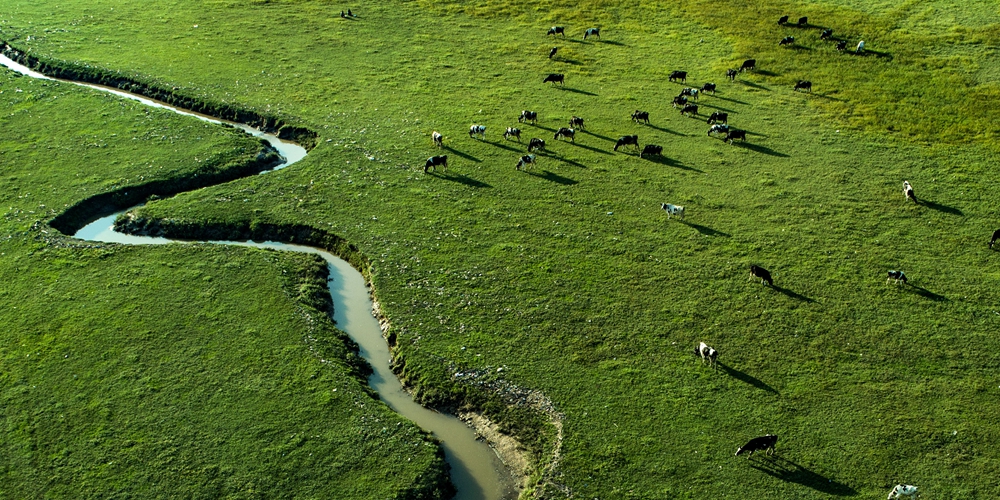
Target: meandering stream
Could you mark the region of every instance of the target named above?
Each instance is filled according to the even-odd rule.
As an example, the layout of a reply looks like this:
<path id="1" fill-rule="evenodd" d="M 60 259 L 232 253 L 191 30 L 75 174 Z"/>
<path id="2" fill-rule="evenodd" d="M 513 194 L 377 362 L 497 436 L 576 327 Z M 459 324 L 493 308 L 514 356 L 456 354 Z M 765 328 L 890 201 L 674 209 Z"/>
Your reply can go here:
<path id="1" fill-rule="evenodd" d="M 334 320 L 360 347 L 360 353 L 374 370 L 368 382 L 384 402 L 395 411 L 433 434 L 440 440 L 451 468 L 451 479 L 458 491 L 455 498 L 461 500 L 506 500 L 516 497 L 517 492 L 508 473 L 494 451 L 470 428 L 457 418 L 425 408 L 414 402 L 389 367 L 391 356 L 377 320 L 372 313 L 372 303 L 362 275 L 345 261 L 321 249 L 275 242 L 211 241 L 210 243 L 236 245 L 315 254 L 327 261 L 330 271 L 329 290 L 334 303 Z M 279 152 L 286 161 L 271 171 L 284 168 L 306 157 L 307 151 L 302 147 L 245 125 L 199 114 L 116 89 L 69 81 L 76 84 L 107 92 L 151 106 L 166 109 L 214 123 L 228 123 L 265 140 Z M 122 234 L 112 230 L 117 213 L 91 222 L 72 236 L 80 239 L 134 245 L 189 243 L 169 239 Z M 27 68 L 0 54 L 0 64 L 19 73 L 36 78 L 56 80 Z"/>

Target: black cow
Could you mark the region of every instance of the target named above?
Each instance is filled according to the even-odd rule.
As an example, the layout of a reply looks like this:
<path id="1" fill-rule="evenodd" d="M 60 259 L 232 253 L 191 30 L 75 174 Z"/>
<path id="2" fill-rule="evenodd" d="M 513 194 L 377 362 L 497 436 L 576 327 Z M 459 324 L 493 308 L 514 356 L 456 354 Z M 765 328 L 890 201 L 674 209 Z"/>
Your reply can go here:
<path id="1" fill-rule="evenodd" d="M 846 41 L 841 41 L 836 44 L 835 48 L 839 51 L 846 51 L 847 41 L 845 40 Z"/>
<path id="2" fill-rule="evenodd" d="M 679 106 L 683 106 L 687 105 L 688 101 L 687 97 L 681 96 L 676 96 L 673 100 L 673 105 L 675 108 Z"/>
<path id="3" fill-rule="evenodd" d="M 682 83 L 686 83 L 687 71 L 672 71 L 668 79 L 670 82 L 681 81 Z"/>
<path id="4" fill-rule="evenodd" d="M 505 133 L 503 134 L 505 139 L 509 140 L 510 137 L 516 137 L 519 142 L 521 141 L 520 135 L 521 133 L 520 129 L 512 127 L 507 127 Z"/>
<path id="5" fill-rule="evenodd" d="M 637 150 L 639 146 L 638 141 L 638 135 L 630 135 L 628 136 L 623 136 L 618 139 L 614 147 L 614 151 L 616 151 L 621 147 L 628 145 L 634 145 Z"/>
<path id="6" fill-rule="evenodd" d="M 541 150 L 545 150 L 545 141 L 539 138 L 531 138 L 529 141 L 528 147 L 527 149 L 529 153 L 536 149 Z"/>
<path id="7" fill-rule="evenodd" d="M 739 71 L 735 69 L 728 69 L 726 73 L 726 77 L 730 79 L 731 81 L 735 81 L 736 76 L 738 75 Z"/>
<path id="8" fill-rule="evenodd" d="M 779 41 L 779 45 L 789 45 L 794 44 L 795 40 L 793 36 L 787 36 L 785 37 Z"/>
<path id="9" fill-rule="evenodd" d="M 746 140 L 746 131 L 742 130 L 737 130 L 733 129 L 728 132 L 724 141 L 729 142 L 731 145 L 735 139 L 739 139 L 745 142 Z"/>
<path id="10" fill-rule="evenodd" d="M 999 239 L 1000 239 L 1000 229 L 998 229 L 993 232 L 993 234 L 989 243 L 989 248 L 992 249 L 995 242 Z"/>
<path id="11" fill-rule="evenodd" d="M 714 83 L 705 83 L 701 89 L 701 92 L 707 92 L 711 91 L 714 96 L 716 89 L 716 84 Z"/>
<path id="12" fill-rule="evenodd" d="M 436 171 L 436 167 L 440 165 L 445 169 L 447 169 L 447 155 L 440 155 L 436 156 L 433 156 L 427 159 L 424 168 L 424 173 L 428 172 L 429 169 L 434 168 Z"/>
<path id="13" fill-rule="evenodd" d="M 797 91 L 800 90 L 805 90 L 811 93 L 812 87 L 812 82 L 805 80 L 799 80 L 795 85 L 793 90 Z"/>
<path id="14" fill-rule="evenodd" d="M 570 127 L 576 129 L 584 129 L 584 119 L 576 116 L 572 116 L 569 122 Z"/>
<path id="15" fill-rule="evenodd" d="M 768 434 L 764 436 L 753 438 L 744 445 L 739 447 L 735 455 L 738 456 L 744 453 L 748 453 L 748 460 L 755 451 L 764 451 L 768 454 L 773 454 L 778 436 L 774 435 Z"/>
<path id="16" fill-rule="evenodd" d="M 553 26 L 548 30 L 547 35 L 552 35 L 561 34 L 565 37 L 564 27 L 562 26 Z"/>
<path id="17" fill-rule="evenodd" d="M 537 117 L 537 112 L 527 110 L 523 110 L 518 120 L 519 123 L 522 123 L 530 121 L 533 125 L 536 121 Z"/>
<path id="18" fill-rule="evenodd" d="M 639 156 L 641 158 L 645 156 L 661 156 L 662 154 L 663 147 L 658 145 L 647 144 L 643 149 Z"/>
<path id="19" fill-rule="evenodd" d="M 595 36 L 600 39 L 600 29 L 598 28 L 590 28 L 585 31 L 584 36 L 584 40 L 585 40 L 590 36 Z"/>
<path id="20" fill-rule="evenodd" d="M 750 270 L 750 276 L 747 281 L 754 278 L 754 277 L 762 279 L 761 283 L 766 282 L 769 286 L 773 286 L 773 281 L 771 275 L 769 271 L 759 266 L 755 265 L 750 265 L 749 272 Z"/>
<path id="21" fill-rule="evenodd" d="M 516 170 L 521 170 L 523 166 L 525 168 L 529 165 L 533 165 L 535 162 L 536 156 L 532 154 L 528 154 L 530 155 L 525 155 L 521 156 L 516 166 Z"/>
<path id="22" fill-rule="evenodd" d="M 743 62 L 739 70 L 739 72 L 754 70 L 756 66 L 756 59 L 748 59 Z"/>
<path id="23" fill-rule="evenodd" d="M 833 31 L 832 29 L 823 29 L 820 35 L 820 39 L 829 39 L 832 37 Z"/>
<path id="24" fill-rule="evenodd" d="M 649 113 L 645 111 L 636 110 L 632 115 L 632 120 L 636 122 L 642 121 L 649 125 Z"/>
<path id="25" fill-rule="evenodd" d="M 728 113 L 724 112 L 713 112 L 710 116 L 707 121 L 708 124 L 719 123 L 728 123 Z"/>
<path id="26" fill-rule="evenodd" d="M 783 15 L 785 16 L 780 17 L 778 21 L 778 25 L 783 25 L 787 23 L 789 19 L 789 16 L 787 15 Z"/>
<path id="27" fill-rule="evenodd" d="M 886 283 L 888 284 L 890 280 L 895 280 L 895 283 L 901 283 L 906 284 L 908 280 L 906 276 L 902 271 L 890 270 L 887 274 L 887 279 Z"/>
<path id="28" fill-rule="evenodd" d="M 568 128 L 562 127 L 564 128 L 559 128 L 555 134 L 554 139 L 558 140 L 561 137 L 566 138 L 570 138 L 572 142 L 575 142 L 575 130 Z"/>
<path id="29" fill-rule="evenodd" d="M 549 74 L 543 81 L 543 83 L 551 82 L 555 83 L 559 83 L 564 85 L 564 74 Z"/>
<path id="30" fill-rule="evenodd" d="M 804 17 L 799 18 L 797 23 L 799 27 L 807 26 L 808 24 L 808 17 L 802 16 Z"/>
<path id="31" fill-rule="evenodd" d="M 689 104 L 684 106 L 680 111 L 681 115 L 687 115 L 689 114 L 693 116 L 698 114 L 698 105 Z"/>

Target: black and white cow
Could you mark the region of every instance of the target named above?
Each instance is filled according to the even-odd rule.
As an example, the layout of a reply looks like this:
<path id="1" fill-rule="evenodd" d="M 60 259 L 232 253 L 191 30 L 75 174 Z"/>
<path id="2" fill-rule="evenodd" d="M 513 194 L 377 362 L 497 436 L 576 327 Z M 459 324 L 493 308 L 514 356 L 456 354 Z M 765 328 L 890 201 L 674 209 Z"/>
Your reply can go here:
<path id="1" fill-rule="evenodd" d="M 432 131 L 432 140 L 435 145 L 440 148 L 443 147 L 443 135 L 436 131 Z"/>
<path id="2" fill-rule="evenodd" d="M 555 141 L 561 138 L 570 138 L 571 142 L 575 142 L 575 131 L 574 129 L 562 127 L 558 129 L 554 136 Z"/>
<path id="3" fill-rule="evenodd" d="M 684 207 L 667 203 L 661 203 L 661 209 L 667 212 L 668 216 L 668 220 L 673 216 L 679 216 L 682 220 L 684 219 L 685 211 Z"/>
<path id="4" fill-rule="evenodd" d="M 890 492 L 886 500 L 897 500 L 903 497 L 913 498 L 917 495 L 918 487 L 910 485 L 897 484 Z"/>
<path id="5" fill-rule="evenodd" d="M 577 129 L 584 129 L 584 119 L 576 116 L 572 116 L 569 122 L 569 127 Z"/>
<path id="6" fill-rule="evenodd" d="M 753 438 L 744 445 L 738 448 L 735 455 L 738 456 L 747 452 L 749 460 L 755 451 L 764 451 L 768 454 L 773 454 L 778 436 L 774 435 L 768 434 L 764 436 Z"/>
<path id="7" fill-rule="evenodd" d="M 993 232 L 991 239 L 989 243 L 989 248 L 992 249 L 994 245 L 995 242 L 999 239 L 1000 239 L 1000 229 L 998 229 Z"/>
<path id="8" fill-rule="evenodd" d="M 648 156 L 661 156 L 662 154 L 663 147 L 658 145 L 646 144 L 643 149 L 639 156 L 640 158 Z"/>
<path id="9" fill-rule="evenodd" d="M 762 284 L 766 282 L 769 286 L 773 286 L 773 280 L 769 271 L 768 270 L 756 265 L 750 265 L 750 274 L 748 278 L 748 281 L 754 278 L 760 278 Z"/>
<path id="10" fill-rule="evenodd" d="M 518 120 L 519 123 L 524 123 L 529 121 L 533 124 L 535 124 L 537 117 L 537 112 L 527 110 L 523 110 Z"/>
<path id="11" fill-rule="evenodd" d="M 585 30 L 584 36 L 584 40 L 591 36 L 595 36 L 600 39 L 600 29 L 598 28 L 589 28 Z"/>
<path id="12" fill-rule="evenodd" d="M 553 26 L 548 30 L 547 35 L 553 35 L 562 34 L 565 38 L 565 30 L 563 26 Z"/>
<path id="13" fill-rule="evenodd" d="M 552 59 L 557 52 L 558 51 L 558 47 L 553 47 L 550 51 L 548 57 L 550 59 Z"/>
<path id="14" fill-rule="evenodd" d="M 645 111 L 636 110 L 631 117 L 633 121 L 637 122 L 642 121 L 649 125 L 649 113 Z"/>
<path id="15" fill-rule="evenodd" d="M 912 187 L 908 181 L 904 181 L 903 186 L 903 192 L 905 199 L 908 199 L 914 201 L 914 203 L 918 203 L 916 196 Z"/>
<path id="16" fill-rule="evenodd" d="M 739 139 L 745 142 L 746 140 L 746 131 L 742 130 L 730 129 L 727 133 L 725 140 L 731 144 L 737 139 Z"/>
<path id="17" fill-rule="evenodd" d="M 801 90 L 805 90 L 810 93 L 812 89 L 812 82 L 807 80 L 799 80 L 795 85 L 793 90 L 796 91 Z"/>
<path id="18" fill-rule="evenodd" d="M 475 136 L 479 136 L 483 140 L 485 140 L 485 136 L 486 126 L 482 125 L 475 124 L 470 127 L 469 134 L 470 138 L 474 138 Z"/>
<path id="19" fill-rule="evenodd" d="M 728 69 L 726 73 L 726 77 L 730 79 L 731 81 L 735 81 L 736 76 L 738 75 L 739 71 L 735 69 Z"/>
<path id="20" fill-rule="evenodd" d="M 754 70 L 756 66 L 756 59 L 748 59 L 743 62 L 739 70 L 739 72 Z"/>
<path id="21" fill-rule="evenodd" d="M 714 133 L 721 133 L 728 134 L 729 130 L 729 124 L 714 124 L 709 128 L 708 132 L 708 136 L 710 136 Z"/>
<path id="22" fill-rule="evenodd" d="M 698 114 L 698 109 L 699 109 L 698 105 L 688 104 L 683 107 L 680 111 L 681 115 L 688 115 L 693 116 Z"/>
<path id="23" fill-rule="evenodd" d="M 685 88 L 683 89 L 682 89 L 679 95 L 684 96 L 689 96 L 697 100 L 698 96 L 699 90 L 694 88 Z"/>
<path id="24" fill-rule="evenodd" d="M 687 71 L 672 71 L 668 79 L 671 82 L 679 81 L 686 84 Z"/>
<path id="25" fill-rule="evenodd" d="M 719 123 L 728 123 L 728 113 L 724 112 L 712 112 L 707 121 L 708 124 Z"/>
<path id="26" fill-rule="evenodd" d="M 515 137 L 520 143 L 521 139 L 520 135 L 521 133 L 520 129 L 512 127 L 507 127 L 504 133 L 504 138 L 508 140 L 511 137 Z"/>
<path id="27" fill-rule="evenodd" d="M 436 169 L 437 166 L 441 166 L 445 169 L 447 169 L 447 155 L 439 155 L 437 156 L 433 156 L 427 159 L 424 168 L 425 173 L 429 171 L 429 169 Z"/>
<path id="28" fill-rule="evenodd" d="M 687 97 L 679 95 L 674 98 L 672 103 L 675 108 L 679 106 L 683 106 L 687 105 L 688 101 Z"/>
<path id="29" fill-rule="evenodd" d="M 551 82 L 555 83 L 559 83 L 564 85 L 564 74 L 550 74 L 543 79 L 543 83 Z"/>
<path id="30" fill-rule="evenodd" d="M 529 165 L 533 165 L 535 163 L 536 157 L 534 154 L 529 154 L 521 156 L 516 166 L 516 170 L 521 170 Z"/>
<path id="31" fill-rule="evenodd" d="M 528 149 L 527 147 L 529 153 L 535 150 L 545 150 L 545 141 L 539 138 L 532 138 L 529 140 Z"/>
<path id="32" fill-rule="evenodd" d="M 790 45 L 794 44 L 795 40 L 793 36 L 786 36 L 779 41 L 779 45 Z"/>
<path id="33" fill-rule="evenodd" d="M 903 271 L 891 270 L 887 274 L 887 279 L 886 283 L 888 284 L 891 279 L 897 284 L 901 282 L 905 285 L 908 281 L 908 279 Z"/>
<path id="34" fill-rule="evenodd" d="M 716 84 L 714 83 L 705 83 L 701 89 L 699 90 L 703 93 L 708 92 L 712 92 L 713 95 L 715 95 L 716 88 Z"/>
<path id="35" fill-rule="evenodd" d="M 614 151 L 618 151 L 619 148 L 627 145 L 631 145 L 638 149 L 639 145 L 637 135 L 630 135 L 626 136 L 623 136 L 618 139 L 614 147 Z"/>
<path id="36" fill-rule="evenodd" d="M 833 29 L 828 28 L 828 29 L 823 29 L 820 35 L 820 39 L 829 39 L 831 38 L 833 33 Z"/>
<path id="37" fill-rule="evenodd" d="M 701 358 L 703 363 L 708 362 L 713 368 L 717 368 L 717 364 L 718 351 L 715 349 L 709 346 L 704 342 L 700 342 L 698 346 L 695 347 L 694 353 Z"/>

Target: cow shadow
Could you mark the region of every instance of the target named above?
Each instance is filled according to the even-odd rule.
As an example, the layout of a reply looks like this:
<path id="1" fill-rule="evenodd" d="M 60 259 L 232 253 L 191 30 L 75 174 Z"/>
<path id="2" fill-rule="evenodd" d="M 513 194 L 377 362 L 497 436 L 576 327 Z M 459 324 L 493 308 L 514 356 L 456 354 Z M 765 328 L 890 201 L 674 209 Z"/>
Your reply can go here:
<path id="1" fill-rule="evenodd" d="M 778 76 L 778 73 L 773 72 L 768 70 L 761 70 L 755 69 L 753 73 L 758 74 L 766 76 Z"/>
<path id="2" fill-rule="evenodd" d="M 557 56 L 555 56 L 552 60 L 556 62 L 560 62 L 572 65 L 581 65 L 584 63 L 580 61 L 575 59 L 572 59 L 564 58 Z"/>
<path id="3" fill-rule="evenodd" d="M 594 133 L 584 129 L 581 129 L 580 132 L 587 134 L 591 136 L 605 140 L 611 142 L 617 142 L 617 140 L 606 136 Z"/>
<path id="4" fill-rule="evenodd" d="M 587 166 L 574 160 L 571 160 L 561 156 L 557 155 L 551 155 L 551 157 L 562 162 L 572 166 L 584 169 L 587 169 Z"/>
<path id="5" fill-rule="evenodd" d="M 446 150 L 464 159 L 478 163 L 482 162 L 482 160 L 476 157 L 453 148 L 453 147 L 446 145 L 441 148 Z"/>
<path id="6" fill-rule="evenodd" d="M 711 96 L 718 99 L 727 101 L 743 105 L 747 105 L 748 103 L 737 99 L 729 98 L 712 94 Z"/>
<path id="7" fill-rule="evenodd" d="M 641 158 L 654 163 L 665 165 L 695 172 L 704 173 L 703 171 L 693 167 L 688 166 L 677 160 L 661 155 L 651 156 L 641 157 Z"/>
<path id="8" fill-rule="evenodd" d="M 893 57 L 890 53 L 872 50 L 864 49 L 861 53 L 857 53 L 853 51 L 847 51 L 851 54 L 860 57 L 873 57 L 884 58 L 889 60 L 893 60 Z"/>
<path id="9" fill-rule="evenodd" d="M 818 474 L 790 460 L 778 456 L 774 456 L 768 459 L 753 462 L 750 467 L 783 481 L 802 485 L 813 489 L 821 493 L 837 496 L 855 496 L 859 493 L 849 486 Z"/>
<path id="10" fill-rule="evenodd" d="M 757 388 L 773 394 L 780 395 L 778 391 L 764 382 L 746 373 L 726 365 L 717 361 L 717 365 L 721 367 L 726 374 L 734 378 Z"/>
<path id="11" fill-rule="evenodd" d="M 785 158 L 790 157 L 789 155 L 775 151 L 765 146 L 760 145 L 747 142 L 739 142 L 741 146 L 754 151 L 772 156 Z"/>
<path id="12" fill-rule="evenodd" d="M 738 81 L 745 86 L 761 90 L 770 91 L 771 91 L 771 89 L 765 86 L 744 80 L 743 81 L 742 79 Z"/>
<path id="13" fill-rule="evenodd" d="M 538 178 L 564 185 L 574 185 L 579 183 L 573 179 L 556 174 L 547 170 L 543 170 L 541 174 L 526 170 L 525 172 L 530 175 Z"/>
<path id="14" fill-rule="evenodd" d="M 498 148 L 499 148 L 514 152 L 521 153 L 522 149 L 515 148 L 502 142 L 497 142 L 486 140 L 482 141 L 484 142 Z"/>
<path id="15" fill-rule="evenodd" d="M 560 87 L 556 87 L 564 91 L 576 93 L 591 96 L 598 96 L 598 94 L 580 89 L 569 87 L 562 86 Z"/>
<path id="16" fill-rule="evenodd" d="M 623 47 L 627 47 L 628 45 L 624 43 L 618 41 L 602 40 L 598 39 L 597 43 L 619 46 Z"/>
<path id="17" fill-rule="evenodd" d="M 706 107 L 710 108 L 715 109 L 729 113 L 738 114 L 738 112 L 734 110 L 727 108 L 703 102 L 697 104 L 702 107 Z"/>
<path id="18" fill-rule="evenodd" d="M 454 174 L 446 173 L 428 172 L 429 175 L 445 180 L 455 182 L 476 188 L 492 188 L 493 186 L 485 182 L 474 179 L 463 174 Z"/>
<path id="19" fill-rule="evenodd" d="M 917 285 L 909 284 L 909 285 L 917 295 L 929 299 L 933 301 L 942 302 L 948 301 L 947 297 L 930 291 L 925 288 L 921 287 Z"/>
<path id="20" fill-rule="evenodd" d="M 554 128 L 548 127 L 543 125 L 533 124 L 532 125 L 532 126 L 545 130 L 555 133 L 557 130 Z"/>
<path id="21" fill-rule="evenodd" d="M 716 236 L 730 238 L 732 235 L 706 226 L 693 223 L 682 220 L 680 222 L 684 224 L 697 230 L 701 234 L 708 236 Z"/>
<path id="22" fill-rule="evenodd" d="M 776 291 L 788 297 L 801 301 L 814 304 L 815 300 L 806 296 L 800 294 L 791 290 L 783 288 L 779 286 L 773 285 L 772 288 Z"/>
<path id="23" fill-rule="evenodd" d="M 650 124 L 645 125 L 649 127 L 662 132 L 671 134 L 679 136 L 686 136 L 686 134 L 669 129 Z"/>
<path id="24" fill-rule="evenodd" d="M 963 216 L 964 214 L 960 209 L 941 204 L 936 203 L 932 201 L 927 200 L 923 200 L 919 203 L 923 206 L 945 213 L 954 215 Z"/>
<path id="25" fill-rule="evenodd" d="M 570 142 L 571 145 L 592 151 L 598 153 L 608 155 L 613 155 L 613 153 L 598 148 L 577 143 L 573 142 Z"/>
<path id="26" fill-rule="evenodd" d="M 765 138 L 769 138 L 769 136 L 764 134 L 759 133 L 750 131 L 746 130 L 748 131 L 745 131 L 747 134 L 748 135 L 760 137 Z"/>
<path id="27" fill-rule="evenodd" d="M 789 46 L 789 48 L 796 51 L 800 51 L 804 52 L 813 51 L 814 49 L 810 47 L 797 44 L 793 44 Z"/>

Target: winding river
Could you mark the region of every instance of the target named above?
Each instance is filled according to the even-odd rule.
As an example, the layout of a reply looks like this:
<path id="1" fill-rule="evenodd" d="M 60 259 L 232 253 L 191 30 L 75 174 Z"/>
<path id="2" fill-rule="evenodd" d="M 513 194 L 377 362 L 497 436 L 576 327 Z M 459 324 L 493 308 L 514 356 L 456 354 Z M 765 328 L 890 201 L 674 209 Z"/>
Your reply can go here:
<path id="1" fill-rule="evenodd" d="M 327 261 L 330 273 L 329 289 L 334 305 L 334 320 L 360 347 L 360 353 L 374 370 L 367 382 L 390 408 L 433 434 L 440 441 L 451 469 L 451 479 L 457 490 L 456 500 L 507 500 L 517 497 L 517 491 L 505 467 L 496 454 L 473 430 L 457 418 L 428 409 L 414 402 L 390 368 L 391 356 L 378 322 L 372 313 L 373 306 L 363 276 L 345 261 L 319 248 L 273 242 L 231 241 L 213 241 L 204 243 L 226 244 L 315 254 Z M 307 151 L 297 144 L 282 140 L 246 125 L 199 114 L 116 89 L 78 82 L 58 80 L 104 91 L 154 107 L 166 109 L 214 123 L 227 123 L 265 140 L 287 160 L 272 170 L 280 170 L 306 157 Z M 118 214 L 113 214 L 90 223 L 72 236 L 84 240 L 136 245 L 191 243 L 162 238 L 129 235 L 113 231 L 113 223 Z M 27 76 L 44 79 L 56 80 L 27 68 L 0 54 L 0 65 Z"/>

